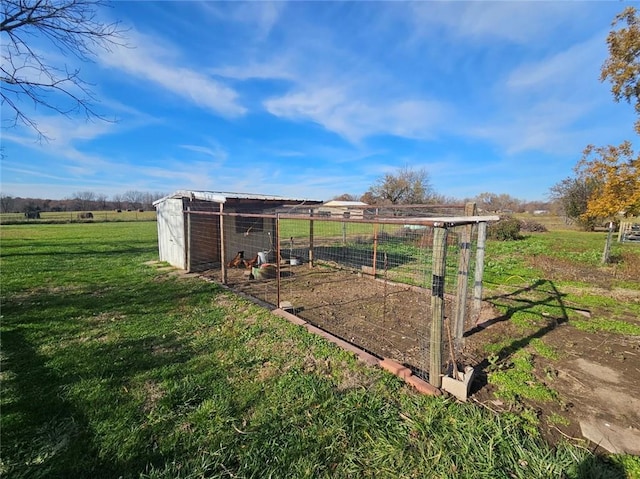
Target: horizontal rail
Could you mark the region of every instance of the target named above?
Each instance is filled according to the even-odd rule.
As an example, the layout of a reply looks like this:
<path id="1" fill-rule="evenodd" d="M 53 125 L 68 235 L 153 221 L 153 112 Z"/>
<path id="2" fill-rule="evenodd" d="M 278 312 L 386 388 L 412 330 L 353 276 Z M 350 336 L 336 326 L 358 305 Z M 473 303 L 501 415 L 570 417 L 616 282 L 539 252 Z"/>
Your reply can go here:
<path id="1" fill-rule="evenodd" d="M 201 211 L 185 210 L 184 213 L 192 215 L 215 216 L 248 217 L 280 219 L 287 219 L 302 220 L 318 222 L 363 223 L 368 224 L 417 225 L 439 227 L 449 227 L 498 221 L 500 217 L 496 215 L 484 216 L 463 216 L 441 217 L 394 217 L 348 218 L 340 217 L 318 216 L 307 214 L 293 214 L 289 213 L 267 214 L 224 212 Z"/>

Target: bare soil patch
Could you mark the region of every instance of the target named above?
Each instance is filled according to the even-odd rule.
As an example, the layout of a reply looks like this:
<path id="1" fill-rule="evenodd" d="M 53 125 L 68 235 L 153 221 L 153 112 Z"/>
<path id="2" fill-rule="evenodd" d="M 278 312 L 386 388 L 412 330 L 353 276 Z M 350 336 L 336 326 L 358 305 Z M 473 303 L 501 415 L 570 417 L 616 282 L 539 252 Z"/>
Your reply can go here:
<path id="1" fill-rule="evenodd" d="M 380 357 L 388 357 L 410 366 L 415 370 L 425 372 L 428 365 L 428 349 L 431 320 L 430 290 L 378 280 L 370 276 L 349 271 L 318 267 L 311 269 L 306 264 L 287 269 L 281 279 L 281 302 L 286 301 L 292 305 L 294 314 L 319 327 Z M 230 270 L 229 281 L 236 290 L 274 305 L 278 304 L 276 279 L 260 280 L 248 280 L 240 270 Z M 451 300 L 446 300 L 446 310 L 452 310 Z"/>

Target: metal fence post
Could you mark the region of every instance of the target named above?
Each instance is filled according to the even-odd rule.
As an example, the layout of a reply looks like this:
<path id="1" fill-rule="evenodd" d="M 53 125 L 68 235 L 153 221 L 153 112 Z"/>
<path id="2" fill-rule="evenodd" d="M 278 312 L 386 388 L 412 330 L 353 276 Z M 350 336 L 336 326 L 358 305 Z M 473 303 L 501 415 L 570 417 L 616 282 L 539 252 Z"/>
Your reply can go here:
<path id="1" fill-rule="evenodd" d="M 313 268 L 314 264 L 314 230 L 313 211 L 311 208 L 309 211 L 310 220 L 309 223 L 309 255 L 308 253 L 309 259 L 309 268 Z"/>
<path id="2" fill-rule="evenodd" d="M 223 213 L 224 203 L 220 203 L 219 208 L 220 217 L 219 215 L 220 235 L 220 246 L 222 283 L 226 285 L 228 281 L 228 277 L 227 272 L 225 261 L 225 247 L 224 224 L 224 217 Z"/>
<path id="3" fill-rule="evenodd" d="M 189 272 L 191 271 L 191 261 L 192 239 L 191 216 L 191 209 L 190 205 L 187 209 L 187 237 L 185 242 L 186 250 L 186 271 Z"/>
<path id="4" fill-rule="evenodd" d="M 276 248 L 276 273 L 277 277 L 276 282 L 276 306 L 280 309 L 281 299 L 281 256 L 280 233 L 280 214 L 277 214 L 275 220 L 276 224 L 275 226 Z"/>

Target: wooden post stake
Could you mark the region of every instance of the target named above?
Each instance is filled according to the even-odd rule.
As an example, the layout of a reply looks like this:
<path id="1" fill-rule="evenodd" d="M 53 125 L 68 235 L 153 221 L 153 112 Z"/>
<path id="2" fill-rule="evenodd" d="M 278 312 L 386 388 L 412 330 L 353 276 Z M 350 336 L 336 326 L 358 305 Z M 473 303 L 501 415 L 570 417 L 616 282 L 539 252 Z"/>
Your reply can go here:
<path id="1" fill-rule="evenodd" d="M 456 352 L 460 352 L 464 342 L 463 334 L 464 334 L 466 311 L 467 313 L 467 300 L 468 282 L 471 253 L 471 241 L 473 225 L 470 224 L 463 227 L 460 237 L 459 246 L 459 260 L 456 299 L 453 327 L 454 343 Z M 476 203 L 467 203 L 465 206 L 465 216 L 476 216 Z"/>
<path id="2" fill-rule="evenodd" d="M 483 283 L 482 285 L 484 266 L 485 246 L 486 242 L 487 226 L 487 222 L 480 222 L 478 225 L 478 233 L 475 270 L 474 282 L 473 305 L 472 317 L 476 323 L 479 319 L 480 313 L 482 306 L 482 301 Z"/>
<path id="3" fill-rule="evenodd" d="M 608 233 L 602 258 L 602 263 L 605 264 L 609 262 L 610 254 L 611 243 L 613 230 L 613 222 L 609 222 L 608 231 Z"/>
<path id="4" fill-rule="evenodd" d="M 433 255 L 432 278 L 431 308 L 432 318 L 430 338 L 430 353 L 429 384 L 440 389 L 442 381 L 442 364 L 444 308 L 444 297 L 447 241 L 447 229 L 442 227 L 435 227 L 433 237 Z"/>
<path id="5" fill-rule="evenodd" d="M 620 242 L 622 241 L 623 236 L 626 229 L 626 222 L 622 221 L 624 222 L 620 222 L 619 228 L 617 241 Z"/>

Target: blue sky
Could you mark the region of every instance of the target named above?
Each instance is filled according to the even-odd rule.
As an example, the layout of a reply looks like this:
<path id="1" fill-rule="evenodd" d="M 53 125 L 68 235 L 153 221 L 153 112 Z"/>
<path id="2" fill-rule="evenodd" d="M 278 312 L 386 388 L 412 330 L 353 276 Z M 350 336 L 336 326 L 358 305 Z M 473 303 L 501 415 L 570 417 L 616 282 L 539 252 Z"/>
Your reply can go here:
<path id="1" fill-rule="evenodd" d="M 443 195 L 463 199 L 485 192 L 505 193 L 524 200 L 547 199 L 548 188 L 570 174 L 586 144 L 607 145 L 634 138 L 632 106 L 614 103 L 608 84 L 599 82 L 599 70 L 607 54 L 605 39 L 615 15 L 627 4 L 619 2 L 250 2 L 217 2 L 119 1 L 99 13 L 105 21 L 120 20 L 127 29 L 127 47 L 98 52 L 93 63 L 80 63 L 81 73 L 99 100 L 95 109 L 118 122 L 85 121 L 84 117 L 70 119 L 22 104 L 51 140 L 39 143 L 34 132 L 22 127 L 2 128 L 2 193 L 14 196 L 65 198 L 79 191 L 92 191 L 110 196 L 130 190 L 162 192 L 190 189 L 257 193 L 326 200 L 344 193 L 362 195 L 380 176 L 404 166 L 427 170 L 434 190 Z M 73 59 L 36 40 L 38 48 L 55 64 L 75 65 Z"/>

